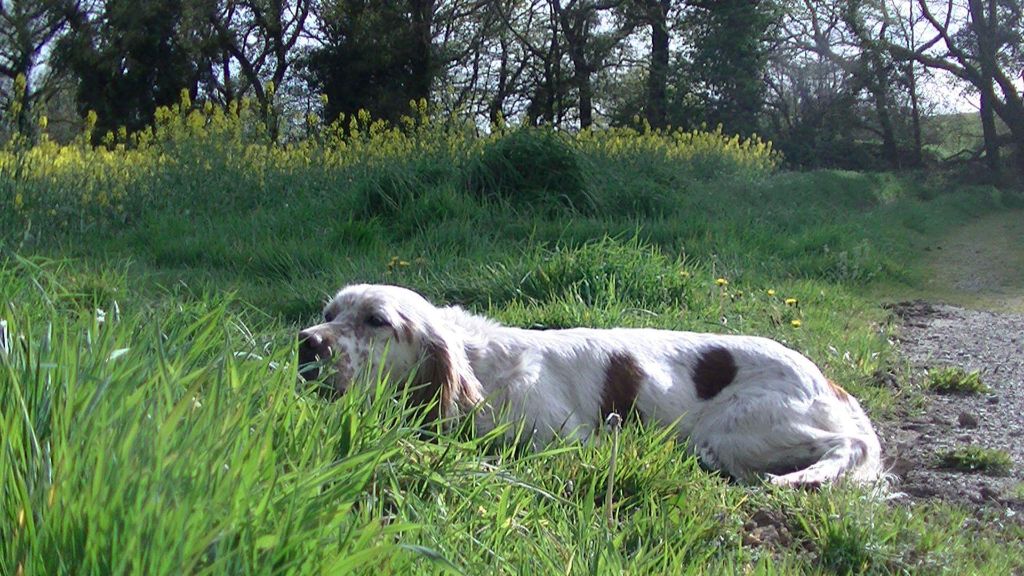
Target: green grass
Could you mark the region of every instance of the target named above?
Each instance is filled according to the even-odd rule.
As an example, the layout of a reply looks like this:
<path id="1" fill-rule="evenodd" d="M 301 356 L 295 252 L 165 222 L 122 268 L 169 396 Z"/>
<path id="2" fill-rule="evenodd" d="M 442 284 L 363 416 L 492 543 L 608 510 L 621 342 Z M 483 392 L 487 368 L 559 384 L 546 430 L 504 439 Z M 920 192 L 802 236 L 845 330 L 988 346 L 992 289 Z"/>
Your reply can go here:
<path id="1" fill-rule="evenodd" d="M 933 368 L 928 371 L 924 384 L 925 389 L 940 393 L 979 394 L 988 392 L 989 388 L 982 382 L 978 371 L 967 372 L 962 367 L 947 367 Z"/>
<path id="2" fill-rule="evenodd" d="M 360 281 L 399 283 L 518 326 L 641 326 L 767 335 L 808 354 L 832 378 L 858 396 L 876 419 L 893 413 L 912 389 L 885 384 L 888 371 L 905 376 L 891 341 L 891 318 L 871 295 L 881 287 L 917 286 L 923 272 L 907 265 L 938 233 L 1004 206 L 993 189 L 950 189 L 942 180 L 842 172 L 780 173 L 738 165 L 707 152 L 682 160 L 625 139 L 625 152 L 569 141 L 583 183 L 572 200 L 516 200 L 514 187 L 491 195 L 472 188 L 479 167 L 464 149 L 415 148 L 384 161 L 374 155 L 340 164 L 277 158 L 240 167 L 232 145 L 178 142 L 158 164 L 114 157 L 40 176 L 0 167 L 0 316 L 6 327 L 0 354 L 0 573 L 608 573 L 1010 573 L 1024 569 L 1021 539 L 1005 522 L 989 522 L 970 534 L 961 528 L 969 512 L 947 505 L 896 505 L 849 486 L 811 492 L 736 485 L 702 468 L 667 431 L 629 425 L 622 431 L 611 503 L 606 500 L 611 443 L 556 444 L 534 453 L 481 438 L 428 425 L 402 402 L 401 385 L 372 380 L 333 404 L 296 385 L 295 333 L 318 315 L 325 297 L 343 284 Z M 745 526 L 767 509 L 792 539 L 744 545 Z M 123 211 L 79 202 L 107 190 L 122 190 Z M 542 179 L 528 194 L 540 195 L 557 180 Z"/>
<path id="3" fill-rule="evenodd" d="M 965 472 L 974 472 L 1001 477 L 1009 472 L 1013 464 L 1009 454 L 1002 450 L 992 449 L 971 445 L 940 452 L 938 456 L 939 465 L 942 467 Z"/>

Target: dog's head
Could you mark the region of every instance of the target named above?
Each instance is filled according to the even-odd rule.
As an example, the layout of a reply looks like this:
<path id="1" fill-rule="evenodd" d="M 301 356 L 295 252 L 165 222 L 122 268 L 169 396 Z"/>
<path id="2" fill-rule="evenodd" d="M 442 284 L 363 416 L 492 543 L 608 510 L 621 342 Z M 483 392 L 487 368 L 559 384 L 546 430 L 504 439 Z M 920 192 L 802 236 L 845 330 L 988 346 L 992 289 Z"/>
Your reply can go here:
<path id="1" fill-rule="evenodd" d="M 471 408 L 480 400 L 480 388 L 467 359 L 464 345 L 457 331 L 445 325 L 439 310 L 414 291 L 396 286 L 377 285 L 351 285 L 339 291 L 323 309 L 323 322 L 300 331 L 298 351 L 299 373 L 306 380 L 322 379 L 328 394 L 339 397 L 363 376 L 385 374 L 394 382 L 411 382 L 411 397 L 416 403 L 427 404 L 438 398 L 432 417 L 453 415 Z"/>

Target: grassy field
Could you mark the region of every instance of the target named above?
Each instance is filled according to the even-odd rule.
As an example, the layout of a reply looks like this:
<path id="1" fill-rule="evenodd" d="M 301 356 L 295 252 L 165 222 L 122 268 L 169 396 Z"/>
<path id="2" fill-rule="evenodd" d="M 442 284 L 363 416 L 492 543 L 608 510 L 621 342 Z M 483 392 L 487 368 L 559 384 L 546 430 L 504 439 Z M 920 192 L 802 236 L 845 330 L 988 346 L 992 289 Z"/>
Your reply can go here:
<path id="1" fill-rule="evenodd" d="M 887 418 L 915 397 L 891 344 L 891 319 L 876 297 L 885 290 L 920 286 L 919 249 L 948 228 L 1004 207 L 1007 200 L 993 188 L 952 189 L 939 178 L 830 172 L 781 173 L 768 146 L 712 134 L 597 133 L 573 137 L 539 131 L 511 131 L 481 140 L 418 118 L 399 133 L 357 118 L 348 134 L 317 126 L 308 140 L 289 146 L 267 146 L 242 112 L 165 110 L 153 132 L 131 140 L 111 134 L 108 148 L 13 144 L 0 157 L 0 573 L 621 573 L 1008 573 L 1024 571 L 1024 532 L 991 512 L 892 503 L 842 485 L 814 493 L 734 484 L 702 469 L 666 431 L 626 427 L 617 450 L 618 474 L 606 500 L 611 441 L 558 445 L 534 453 L 426 425 L 390 394 L 353 393 L 333 404 L 296 387 L 295 333 L 317 317 L 325 297 L 346 282 L 395 282 L 521 326 L 644 326 L 767 335 L 804 352 L 862 400 L 874 418 Z"/>

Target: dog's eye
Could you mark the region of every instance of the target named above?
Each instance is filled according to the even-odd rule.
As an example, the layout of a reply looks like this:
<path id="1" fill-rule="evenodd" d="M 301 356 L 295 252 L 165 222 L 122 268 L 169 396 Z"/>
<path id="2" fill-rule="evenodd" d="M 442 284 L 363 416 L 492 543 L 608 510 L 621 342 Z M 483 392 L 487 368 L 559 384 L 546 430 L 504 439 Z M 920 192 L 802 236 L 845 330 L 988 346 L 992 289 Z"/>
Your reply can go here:
<path id="1" fill-rule="evenodd" d="M 336 316 L 336 314 L 330 311 L 325 311 L 323 317 L 324 317 L 324 321 L 328 323 L 333 321 Z"/>
<path id="2" fill-rule="evenodd" d="M 369 326 L 376 328 L 384 327 L 390 325 L 386 318 L 382 315 L 378 313 L 373 313 L 367 317 L 366 322 Z"/>

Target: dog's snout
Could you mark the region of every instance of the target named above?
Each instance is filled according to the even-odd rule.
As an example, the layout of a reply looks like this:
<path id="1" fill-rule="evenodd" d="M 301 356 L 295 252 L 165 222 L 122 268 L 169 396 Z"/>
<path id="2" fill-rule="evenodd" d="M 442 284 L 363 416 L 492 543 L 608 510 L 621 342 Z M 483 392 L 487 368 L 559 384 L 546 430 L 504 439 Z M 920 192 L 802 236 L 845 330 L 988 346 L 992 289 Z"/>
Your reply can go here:
<path id="1" fill-rule="evenodd" d="M 331 350 L 327 341 L 320 335 L 316 333 L 303 330 L 299 333 L 298 337 L 299 341 L 298 352 L 299 374 L 306 380 L 314 380 L 319 376 L 320 370 L 319 364 L 330 358 Z"/>

